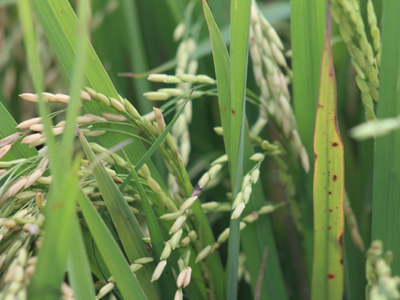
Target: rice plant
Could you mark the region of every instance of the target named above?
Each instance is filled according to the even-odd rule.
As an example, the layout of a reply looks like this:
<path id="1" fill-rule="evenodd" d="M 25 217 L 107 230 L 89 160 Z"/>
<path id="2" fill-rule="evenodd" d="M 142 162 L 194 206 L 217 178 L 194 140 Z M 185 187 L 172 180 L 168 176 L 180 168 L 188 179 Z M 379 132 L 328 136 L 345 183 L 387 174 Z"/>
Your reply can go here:
<path id="1" fill-rule="evenodd" d="M 2 81 L 0 118 L 0 299 L 175 299 L 314 299 L 400 299 L 399 241 L 397 232 L 400 191 L 398 82 L 399 72 L 400 29 L 397 14 L 400 4 L 394 0 L 344 0 L 286 1 L 106 0 L 21 0 L 0 2 L 0 77 Z"/>

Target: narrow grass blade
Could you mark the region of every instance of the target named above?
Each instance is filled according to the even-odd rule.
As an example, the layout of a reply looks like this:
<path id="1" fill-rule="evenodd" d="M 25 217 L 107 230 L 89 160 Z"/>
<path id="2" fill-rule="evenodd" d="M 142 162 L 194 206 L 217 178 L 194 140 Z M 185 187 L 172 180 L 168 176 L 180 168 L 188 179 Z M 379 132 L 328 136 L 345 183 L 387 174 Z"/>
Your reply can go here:
<path id="1" fill-rule="evenodd" d="M 322 56 L 319 100 L 316 119 L 314 145 L 315 159 L 314 182 L 314 226 L 315 237 L 312 292 L 312 300 L 327 299 L 335 299 L 339 300 L 343 298 L 343 251 L 344 217 L 343 210 L 344 188 L 344 161 L 343 146 L 337 124 L 336 93 L 336 84 L 330 42 L 330 24 L 327 22 L 327 28 Z"/>
<path id="2" fill-rule="evenodd" d="M 231 148 L 229 160 L 231 169 L 232 192 L 234 197 L 241 189 L 241 184 L 243 177 L 243 151 L 245 124 L 246 115 L 245 114 L 245 103 L 246 105 L 245 95 L 247 80 L 247 69 L 249 41 L 250 12 L 251 4 L 251 0 L 231 0 L 231 43 L 230 47 L 231 79 L 231 119 Z M 230 226 L 230 235 L 228 245 L 228 299 L 237 299 L 238 273 L 238 265 L 240 242 L 240 232 L 239 228 L 240 222 L 240 218 L 236 219 L 231 219 Z"/>
<path id="3" fill-rule="evenodd" d="M 125 299 L 131 299 L 134 294 L 135 299 L 159 299 L 157 298 L 147 298 L 139 284 L 138 280 L 129 268 L 129 266 L 123 254 L 113 238 L 107 227 L 102 220 L 95 209 L 90 202 L 90 201 L 82 191 L 79 191 L 78 197 L 78 201 L 90 230 L 101 253 L 110 271 L 114 278 L 119 290 Z M 146 288 L 142 286 L 144 290 Z"/>
<path id="4" fill-rule="evenodd" d="M 96 245 L 93 237 L 88 229 L 86 224 L 81 224 L 81 228 L 84 241 L 86 249 L 88 256 L 90 268 L 94 276 L 99 279 L 106 279 L 111 276 L 111 274 L 108 269 Z"/>
<path id="5" fill-rule="evenodd" d="M 164 240 L 159 226 L 149 200 L 145 191 L 133 166 L 125 152 L 124 153 L 127 161 L 132 172 L 133 177 L 138 188 L 146 218 L 147 223 L 153 248 L 155 260 L 157 264 L 160 259 L 161 254 L 165 246 Z M 175 282 L 170 264 L 166 266 L 167 271 L 162 273 L 164 274 L 159 278 L 160 288 L 163 292 L 163 298 L 168 299 L 173 299 L 174 295 L 176 291 Z"/>
<path id="6" fill-rule="evenodd" d="M 321 57 L 321 53 L 323 46 L 324 37 L 325 19 L 326 14 L 325 11 L 326 2 L 323 0 L 310 1 L 306 0 L 296 0 L 291 2 L 291 28 L 293 60 L 293 79 L 294 97 L 296 102 L 295 111 L 297 121 L 300 135 L 309 155 L 311 156 L 313 147 L 313 130 L 316 110 L 318 99 L 318 90 L 320 69 Z"/>
<path id="7" fill-rule="evenodd" d="M 375 144 L 375 148 L 372 211 L 372 240 L 380 239 L 384 242 L 385 249 L 392 251 L 396 254 L 391 265 L 392 269 L 392 274 L 400 274 L 400 260 L 398 255 L 400 252 L 400 240 L 397 233 L 394 229 L 400 226 L 399 220 L 400 204 L 398 200 L 400 199 L 400 162 L 399 158 L 400 148 L 400 131 L 398 130 L 386 136 L 377 138 Z M 380 100 L 378 106 L 378 119 L 394 117 L 400 115 L 400 91 L 399 84 L 400 76 L 399 72 L 400 68 L 400 29 L 397 11 L 400 11 L 400 2 L 393 0 L 385 0 L 383 7 L 383 19 L 382 54 L 381 67 L 380 90 Z"/>
<path id="8" fill-rule="evenodd" d="M 36 33 L 35 33 L 30 4 L 28 0 L 18 1 L 18 8 L 20 21 L 22 25 L 24 34 L 24 42 L 27 53 L 27 59 L 35 90 L 39 97 L 39 101 L 38 105 L 40 116 L 43 118 L 42 123 L 44 124 L 46 137 L 46 143 L 49 149 L 50 167 L 55 177 L 54 183 L 53 184 L 57 186 L 62 177 L 61 166 L 61 161 L 57 149 L 55 138 L 51 130 L 51 121 L 49 115 L 49 110 L 44 101 L 42 95 L 43 89 L 42 72 L 40 66 L 39 57 L 37 51 Z"/>
<path id="9" fill-rule="evenodd" d="M 231 88 L 230 58 L 224 42 L 206 1 L 203 0 L 203 8 L 209 31 L 213 50 L 214 64 L 216 74 L 220 111 L 222 124 L 224 131 L 224 141 L 230 163 L 232 158 L 231 147 L 232 117 Z M 238 236 L 239 232 L 238 225 L 239 227 L 238 221 L 234 221 L 234 226 L 231 226 L 231 230 L 230 235 Z M 234 286 L 235 290 L 233 291 L 236 295 L 236 286 Z"/>
<path id="10" fill-rule="evenodd" d="M 85 77 L 85 70 L 87 59 L 87 53 L 88 45 L 86 41 L 86 37 L 88 30 L 90 7 L 90 0 L 84 0 L 79 2 L 78 8 L 79 22 L 76 27 L 76 32 L 75 36 L 76 42 L 76 47 L 75 56 L 71 79 L 71 85 L 69 90 L 70 100 L 68 104 L 66 118 L 66 123 L 63 135 L 62 134 L 61 149 L 63 156 L 62 163 L 64 168 L 68 168 L 69 162 L 73 156 L 74 146 L 73 140 L 75 139 L 76 135 L 75 124 L 76 126 L 76 119 L 81 110 L 81 105 L 80 92 L 83 88 Z"/>
<path id="11" fill-rule="evenodd" d="M 319 78 L 320 74 L 321 52 L 323 47 L 326 10 L 326 0 L 294 0 L 289 3 L 291 3 L 291 34 L 293 81 L 294 110 L 297 122 L 299 134 L 306 149 L 309 159 L 313 157 L 313 141 L 316 107 L 317 109 Z M 303 190 L 301 191 L 303 207 L 304 233 L 303 242 L 307 266 L 307 277 L 311 279 L 313 255 L 313 235 L 312 212 L 312 202 L 313 176 L 312 172 L 307 173 L 303 172 L 301 177 Z M 314 161 L 310 159 L 310 170 L 314 169 L 313 167 Z"/>
<path id="12" fill-rule="evenodd" d="M 133 72 L 137 73 L 146 71 L 148 68 L 147 59 L 140 24 L 139 15 L 137 7 L 137 0 L 123 0 L 122 2 L 126 25 L 129 36 L 126 40 L 128 45 L 130 58 L 131 68 Z M 135 79 L 133 82 L 139 105 L 139 111 L 143 113 L 148 112 L 152 109 L 151 103 L 147 99 L 143 97 L 143 93 L 152 90 L 151 85 L 149 81 L 145 79 Z"/>
<path id="13" fill-rule="evenodd" d="M 211 41 L 214 60 L 214 64 L 217 81 L 218 96 L 219 100 L 221 119 L 223 129 L 224 141 L 228 157 L 232 157 L 231 150 L 232 115 L 231 90 L 231 73 L 230 60 L 228 52 L 223 39 L 206 1 L 203 0 L 203 8 L 209 31 Z"/>
<path id="14" fill-rule="evenodd" d="M 142 241 L 144 235 L 137 220 L 120 191 L 110 176 L 101 164 L 96 164 L 93 168 L 93 173 L 108 210 L 110 214 L 130 263 L 132 263 L 139 258 L 151 255 L 152 249 Z M 160 296 L 157 284 L 150 283 L 151 275 L 155 267 L 153 263 L 148 263 L 137 274 L 137 278 L 146 294 L 149 299 L 158 299 Z M 78 135 L 86 155 L 91 164 L 97 159 L 83 134 L 79 131 Z"/>
<path id="15" fill-rule="evenodd" d="M 71 171 L 65 174 L 61 183 L 56 191 L 54 184 L 50 188 L 48 200 L 45 210 L 46 221 L 45 226 L 46 236 L 44 240 L 43 245 L 38 255 L 38 260 L 32 282 L 29 288 L 29 299 L 36 300 L 59 299 L 61 296 L 61 284 L 64 278 L 67 262 L 68 253 L 71 247 L 72 231 L 76 209 L 75 202 L 77 191 L 78 178 L 76 172 L 79 166 L 79 160 L 76 161 Z"/>
<path id="16" fill-rule="evenodd" d="M 94 299 L 96 295 L 94 290 L 93 283 L 92 274 L 90 270 L 87 253 L 85 247 L 82 233 L 78 219 L 76 215 L 72 225 L 72 230 L 74 234 L 74 244 L 71 243 L 68 261 L 67 262 L 67 266 L 69 282 L 71 286 L 74 291 L 74 299 L 79 300 Z"/>

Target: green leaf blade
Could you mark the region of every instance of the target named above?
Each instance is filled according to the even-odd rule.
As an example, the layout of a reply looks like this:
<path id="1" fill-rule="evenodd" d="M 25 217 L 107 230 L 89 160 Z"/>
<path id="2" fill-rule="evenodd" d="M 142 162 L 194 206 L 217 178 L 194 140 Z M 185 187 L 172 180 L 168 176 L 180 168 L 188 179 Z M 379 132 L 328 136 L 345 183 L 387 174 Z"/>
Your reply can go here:
<path id="1" fill-rule="evenodd" d="M 111 273 L 114 277 L 116 283 L 124 298 L 128 299 L 134 295 L 135 295 L 135 299 L 147 299 L 142 289 L 133 273 L 131 271 L 120 249 L 113 238 L 107 227 L 92 205 L 90 201 L 81 190 L 78 195 L 78 201 L 90 230 L 97 245 Z"/>
<path id="2" fill-rule="evenodd" d="M 146 220 L 149 230 L 151 241 L 153 248 L 156 263 L 160 261 L 160 257 L 163 250 L 165 246 L 164 241 L 159 225 L 157 221 L 149 200 L 136 172 L 134 167 L 129 160 L 126 154 L 125 155 L 128 163 L 132 171 L 133 178 L 138 188 L 146 218 Z M 163 298 L 168 299 L 173 299 L 175 292 L 175 282 L 170 264 L 167 264 L 166 268 L 170 272 L 163 272 L 163 275 L 159 278 L 160 287 L 163 292 Z"/>
<path id="3" fill-rule="evenodd" d="M 54 185 L 51 186 L 48 198 L 53 200 L 48 202 L 45 210 L 46 221 L 45 225 L 46 237 L 43 242 L 43 245 L 38 255 L 38 260 L 34 275 L 29 290 L 29 295 L 30 299 L 59 299 L 61 296 L 61 284 L 63 280 L 67 263 L 68 254 L 72 237 L 72 230 L 75 211 L 75 202 L 77 190 L 78 178 L 72 171 L 65 175 L 61 185 L 57 191 Z"/>
<path id="4" fill-rule="evenodd" d="M 139 258 L 151 255 L 152 251 L 149 245 L 145 244 L 142 239 L 144 235 L 137 220 L 120 191 L 110 176 L 101 164 L 98 164 L 93 167 L 93 173 L 103 198 L 117 231 L 129 260 L 132 263 Z M 155 266 L 152 262 L 145 265 L 142 269 L 138 271 L 137 276 L 139 282 L 145 292 L 147 297 L 151 299 L 160 299 L 160 292 L 157 285 L 150 282 L 151 276 Z M 87 141 L 83 134 L 79 132 L 79 137 L 87 157 L 91 164 L 95 163 L 96 158 Z"/>
<path id="5" fill-rule="evenodd" d="M 293 88 L 294 110 L 297 122 L 299 134 L 306 149 L 309 159 L 313 157 L 313 141 L 316 107 L 317 109 L 321 56 L 324 39 L 324 35 L 326 11 L 326 0 L 295 0 L 290 2 L 291 6 L 291 35 L 293 82 Z M 302 171 L 302 184 L 304 188 L 301 192 L 304 218 L 304 238 L 303 242 L 306 262 L 307 266 L 307 276 L 310 282 L 312 272 L 313 248 L 312 200 L 313 178 L 312 172 L 306 173 Z M 310 170 L 313 170 L 314 161 L 310 159 Z"/>
<path id="6" fill-rule="evenodd" d="M 243 177 L 243 150 L 244 146 L 245 116 L 245 109 L 246 105 L 245 94 L 247 79 L 247 67 L 248 61 L 249 39 L 250 16 L 251 4 L 251 0 L 231 0 L 231 34 L 230 57 L 231 69 L 231 114 L 231 132 L 229 132 L 231 144 L 226 146 L 231 148 L 229 158 L 233 197 L 241 190 L 241 184 Z M 240 219 L 232 219 L 230 223 L 230 235 L 228 245 L 228 299 L 237 299 L 238 279 L 237 281 L 238 269 L 238 262 L 240 246 Z"/>
<path id="7" fill-rule="evenodd" d="M 75 235 L 74 244 L 71 243 L 70 251 L 68 260 L 67 265 L 69 276 L 69 281 L 74 292 L 74 298 L 78 300 L 94 299 L 96 295 L 94 290 L 92 276 L 89 265 L 87 254 L 84 243 L 82 233 L 77 217 L 75 217 L 72 230 Z"/>
<path id="8" fill-rule="evenodd" d="M 336 85 L 330 41 L 330 29 L 327 28 L 321 63 L 321 74 L 319 100 L 316 119 L 314 145 L 315 158 L 314 181 L 314 238 L 315 236 L 313 279 L 312 286 L 312 300 L 322 299 L 339 300 L 343 298 L 343 245 L 344 223 L 343 205 L 344 193 L 344 161 L 343 146 L 337 125 L 336 90 Z"/>
<path id="9" fill-rule="evenodd" d="M 398 200 L 400 197 L 400 160 L 398 160 L 400 148 L 400 131 L 398 130 L 386 136 L 377 138 L 375 144 L 374 169 L 373 177 L 372 220 L 372 240 L 381 239 L 386 249 L 400 254 L 400 242 L 396 231 L 392 229 L 399 227 L 399 220 L 400 204 Z M 400 1 L 386 0 L 383 6 L 383 20 L 382 53 L 380 87 L 380 95 L 378 107 L 378 119 L 394 117 L 400 115 L 400 107 L 399 103 L 400 95 L 399 83 L 400 77 L 399 71 L 400 65 L 400 59 L 399 55 L 400 51 L 400 28 L 398 25 L 398 14 L 396 14 L 400 9 Z M 391 266 L 393 275 L 400 273 L 400 267 L 398 255 L 395 255 Z"/>

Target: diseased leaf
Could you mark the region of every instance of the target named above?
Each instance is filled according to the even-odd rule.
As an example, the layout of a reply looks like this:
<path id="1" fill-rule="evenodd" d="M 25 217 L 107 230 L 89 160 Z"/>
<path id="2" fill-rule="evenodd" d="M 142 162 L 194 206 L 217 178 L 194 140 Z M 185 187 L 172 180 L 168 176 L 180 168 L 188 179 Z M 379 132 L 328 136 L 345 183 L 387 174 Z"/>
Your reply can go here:
<path id="1" fill-rule="evenodd" d="M 327 23 L 326 35 L 322 54 L 321 67 L 319 99 L 316 118 L 314 141 L 315 164 L 314 175 L 314 232 L 315 236 L 312 293 L 312 300 L 326 299 L 331 300 L 343 298 L 343 243 L 344 217 L 343 210 L 344 188 L 344 161 L 343 146 L 337 124 L 336 93 L 336 82 L 333 65 L 332 52 L 330 42 L 330 24 Z"/>

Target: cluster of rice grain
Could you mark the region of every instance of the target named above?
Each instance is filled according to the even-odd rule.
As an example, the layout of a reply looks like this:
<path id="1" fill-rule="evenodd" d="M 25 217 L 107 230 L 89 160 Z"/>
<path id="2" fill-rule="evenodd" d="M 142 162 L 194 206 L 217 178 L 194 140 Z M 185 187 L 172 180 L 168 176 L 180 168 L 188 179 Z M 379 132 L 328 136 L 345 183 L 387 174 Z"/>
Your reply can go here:
<path id="1" fill-rule="evenodd" d="M 77 118 L 78 125 L 87 125 L 80 130 L 87 136 L 96 136 L 101 135 L 108 131 L 113 131 L 109 129 L 99 130 L 100 129 L 93 130 L 91 126 L 96 123 L 116 123 L 127 122 L 137 130 L 153 140 L 156 140 L 165 128 L 165 124 L 161 113 L 156 109 L 152 114 L 142 117 L 132 105 L 129 101 L 120 97 L 118 100 L 99 93 L 90 88 L 86 88 L 86 91 L 81 91 L 81 98 L 86 101 L 96 100 L 104 105 L 115 109 L 117 113 L 103 113 L 101 117 L 91 114 L 87 114 Z M 171 135 L 169 133 L 164 142 L 160 145 L 159 149 L 170 172 L 177 180 L 180 193 L 184 187 L 184 178 L 182 177 L 180 164 L 182 164 L 177 147 Z M 31 147 L 37 146 L 43 144 L 46 140 L 45 136 L 41 133 L 36 133 L 28 136 L 24 142 L 29 143 Z M 45 101 L 50 101 L 68 103 L 69 99 L 69 95 L 58 94 L 54 95 L 49 93 L 43 93 Z M 39 124 L 30 124 L 33 122 L 40 122 L 39 119 L 33 119 L 22 125 L 24 127 L 29 125 L 29 128 L 35 130 L 43 130 L 43 125 Z M 22 94 L 21 97 L 26 100 L 35 102 L 38 101 L 38 96 L 34 94 Z M 63 121 L 52 128 L 57 135 L 62 133 L 65 122 Z"/>
<path id="2" fill-rule="evenodd" d="M 18 193 L 19 197 L 24 199 L 28 197 L 34 198 L 34 194 L 41 194 L 37 201 L 30 203 L 38 210 L 46 204 L 47 189 L 46 187 L 39 193 L 36 187 L 37 183 L 50 185 L 52 181 L 52 176 L 45 177 L 43 176 L 47 169 L 48 160 L 46 156 L 47 150 L 44 146 L 38 155 L 28 160 L 24 159 L 10 162 L 0 162 L 3 168 L 1 174 L 3 178 L 9 176 L 0 198 L 15 206 L 14 195 Z M 130 103 L 123 99 L 113 99 L 87 88 L 87 92 L 81 92 L 82 99 L 86 101 L 96 100 L 108 106 L 115 108 L 118 113 L 103 113 L 102 117 L 90 114 L 77 118 L 77 124 L 85 134 L 90 136 L 104 134 L 107 130 L 92 129 L 94 124 L 100 125 L 107 122 L 124 123 L 129 122 L 137 129 L 141 131 L 146 138 L 156 139 L 165 128 L 165 124 L 161 112 L 155 109 L 154 114 L 155 121 L 151 123 L 147 118 L 142 118 Z M 183 215 L 187 214 L 191 218 L 191 207 L 197 197 L 190 198 L 184 202 L 179 210 L 172 199 L 159 185 L 151 175 L 149 168 L 144 164 L 138 173 L 143 181 L 152 205 L 157 205 L 159 209 L 172 213 L 181 211 L 182 215 L 170 229 L 171 239 L 167 242 L 161 257 L 162 262 L 155 270 L 153 280 L 157 280 L 157 274 L 170 256 L 172 250 L 178 247 L 186 247 L 192 242 L 197 241 L 196 248 L 202 248 L 201 242 L 197 240 L 198 234 L 192 230 Z M 128 172 L 131 171 L 126 161 L 121 157 L 96 143 L 90 143 L 91 149 L 98 155 L 106 170 L 118 185 L 128 175 L 117 173 L 119 167 L 124 169 Z M 105 209 L 105 204 L 101 198 L 101 194 L 93 176 L 92 167 L 87 160 L 81 159 L 82 167 L 76 174 L 82 177 L 81 184 L 83 190 L 97 209 Z M 32 132 L 43 132 L 42 118 L 35 118 L 20 123 L 17 127 L 21 129 L 27 129 L 27 131 L 9 136 L 0 141 L 4 154 L 11 149 L 12 145 L 17 142 L 30 143 L 37 142 L 29 140 L 38 133 L 28 134 Z M 180 270 L 177 283 L 177 296 L 182 295 L 182 289 L 190 283 L 190 276 L 191 270 L 187 264 Z M 128 184 L 123 191 L 124 198 L 131 204 L 141 200 L 137 189 Z M 68 95 L 43 93 L 45 101 L 55 101 L 68 103 L 69 99 Z M 165 152 L 169 152 L 171 158 L 176 152 L 176 147 L 170 137 L 162 146 Z M 114 283 L 110 280 L 99 292 L 98 299 L 104 295 L 114 287 Z M 34 102 L 38 101 L 38 96 L 33 94 L 22 94 L 23 99 Z M 26 167 L 23 172 L 10 177 L 11 173 L 22 166 Z M 54 126 L 52 130 L 65 127 L 65 120 Z M 132 205 L 131 210 L 136 214 L 144 213 Z M 174 161 L 168 157 L 172 170 Z M 139 262 L 135 262 L 134 268 L 139 267 Z M 46 142 L 42 140 L 39 145 Z M 172 145 L 174 152 L 170 151 Z M 175 163 L 175 167 L 181 167 Z M 76 211 L 80 212 L 79 206 Z"/>
<path id="3" fill-rule="evenodd" d="M 28 289 L 35 270 L 37 258 L 36 256 L 31 256 L 28 252 L 28 247 L 25 247 L 18 250 L 18 251 L 12 260 L 8 260 L 9 264 L 8 268 L 4 275 L 2 276 L 3 288 L 0 294 L 0 299 L 15 299 L 24 300 L 28 299 Z M 74 300 L 70 297 L 64 299 L 68 300 Z M 0 263 L 4 264 L 4 260 L 2 258 Z"/>
<path id="4" fill-rule="evenodd" d="M 0 248 L 0 270 L 7 271 L 2 273 L 1 280 L 3 287 L 0 295 L 0 299 L 27 299 L 27 290 L 30 284 L 35 268 L 36 257 L 31 256 L 40 249 L 43 242 L 44 234 L 43 226 L 45 219 L 42 210 L 45 204 L 43 194 L 38 190 L 28 186 L 28 190 L 20 192 L 28 182 L 27 177 L 17 178 L 19 174 L 13 177 L 11 184 L 6 184 L 10 179 L 1 187 L 0 192 L 2 195 L 3 203 L 0 209 L 0 240 L 3 244 Z M 0 178 L 4 178 L 8 175 L 6 171 Z M 11 167 L 11 170 L 16 171 L 16 169 Z"/>
<path id="5" fill-rule="evenodd" d="M 256 182 L 258 180 L 260 164 L 266 155 L 271 156 L 277 164 L 280 181 L 284 188 L 287 201 L 290 206 L 290 210 L 295 226 L 299 232 L 303 232 L 303 227 L 301 217 L 301 213 L 299 205 L 297 201 L 298 195 L 298 183 L 295 179 L 293 172 L 297 172 L 296 162 L 293 162 L 293 156 L 288 153 L 279 141 L 276 141 L 272 144 L 258 136 L 251 134 L 250 135 L 254 146 L 260 146 L 264 153 L 257 153 L 250 158 L 255 161 L 260 160 L 249 173 L 244 176 L 243 181 L 243 186 L 242 191 L 238 193 L 232 205 L 234 210 L 232 217 L 236 218 L 240 216 L 241 212 L 243 211 L 251 193 L 251 181 L 248 180 L 249 176 Z M 220 135 L 224 134 L 222 127 L 215 127 L 214 130 Z M 297 141 L 297 132 L 293 134 L 293 140 Z"/>
<path id="6" fill-rule="evenodd" d="M 172 252 L 178 248 L 184 250 L 189 259 L 192 246 L 196 252 L 196 262 L 200 263 L 203 275 L 207 276 L 209 270 L 203 259 L 217 250 L 222 243 L 226 242 L 229 236 L 229 227 L 220 235 L 216 243 L 205 247 L 199 239 L 199 233 L 194 230 L 191 221 L 193 215 L 192 206 L 206 186 L 222 168 L 227 161 L 227 156 L 225 155 L 213 161 L 211 169 L 202 176 L 190 197 L 184 201 L 177 201 L 164 191 L 152 176 L 148 167 L 144 164 L 138 173 L 144 185 L 152 205 L 164 212 L 160 220 L 175 220 L 170 229 L 171 238 L 167 241 L 160 257 L 160 262 L 155 269 L 152 277 L 153 281 L 158 279 L 163 271 Z M 44 176 L 48 169 L 47 147 L 44 147 L 32 158 L 0 163 L 2 178 L 8 178 L 0 193 L 0 200 L 6 203 L 1 210 L 7 209 L 10 216 L 15 208 L 26 209 L 24 205 L 28 203 L 31 210 L 36 212 L 42 226 L 44 219 L 40 212 L 46 204 L 47 190 L 52 181 L 52 176 Z M 161 111 L 157 109 L 149 117 L 142 117 L 126 99 L 113 99 L 86 87 L 86 91 L 81 93 L 81 98 L 85 101 L 98 101 L 104 105 L 115 109 L 115 113 L 103 113 L 101 117 L 91 114 L 77 117 L 77 125 L 86 136 L 96 136 L 105 134 L 111 129 L 97 127 L 105 123 L 115 123 L 130 124 L 147 139 L 156 140 L 165 128 L 165 123 Z M 0 141 L 0 152 L 4 156 L 16 142 L 27 143 L 33 148 L 46 142 L 41 118 L 34 118 L 21 123 L 16 127 L 27 131 L 7 137 Z M 96 154 L 115 183 L 121 184 L 127 175 L 119 172 L 122 167 L 127 173 L 131 171 L 125 159 L 96 143 L 90 143 L 90 147 Z M 89 160 L 81 159 L 81 168 L 76 174 L 81 177 L 80 183 L 84 193 L 91 199 L 95 209 L 105 209 L 105 204 L 100 191 L 96 183 Z M 265 154 L 258 153 L 251 158 L 256 161 L 255 167 L 244 178 L 242 200 L 233 210 L 232 218 L 240 217 L 242 210 L 237 208 L 245 205 L 251 193 L 251 184 L 257 182 L 259 175 L 259 168 Z M 171 136 L 167 135 L 166 140 L 159 146 L 169 170 L 179 180 L 181 162 L 176 159 L 177 147 Z M 141 201 L 137 188 L 128 183 L 122 192 L 134 214 L 143 214 L 141 206 L 134 204 Z M 34 240 L 39 250 L 41 242 L 40 227 L 35 222 L 33 213 L 27 213 L 27 220 L 21 221 L 18 214 L 10 217 L 11 222 L 24 222 L 24 229 L 39 236 Z M 191 271 L 188 263 L 180 262 L 176 298 L 182 299 L 183 289 L 190 283 Z M 244 217 L 240 225 L 241 229 L 258 219 L 259 214 L 270 213 L 280 206 L 266 205 L 259 210 Z M 233 208 L 229 203 L 208 202 L 201 205 L 206 213 L 229 211 Z M 68 103 L 69 95 L 43 93 L 44 101 L 53 102 Z M 213 79 L 203 75 L 192 76 L 185 74 L 177 80 L 190 80 L 208 84 L 216 83 Z M 112 277 L 100 288 L 97 298 L 103 297 L 116 286 Z M 137 271 L 141 266 L 152 258 L 144 258 L 137 261 L 131 266 L 133 272 Z M 55 134 L 61 134 L 66 122 L 62 121 L 52 128 Z M 33 94 L 22 94 L 21 97 L 29 101 L 38 102 L 38 96 Z M 156 79 L 165 76 L 161 74 L 155 74 Z M 23 172 L 15 174 L 22 166 Z M 180 185 L 181 195 L 185 194 Z M 2 230 L 8 234 L 10 230 Z M 145 242 L 152 243 L 148 238 Z M 81 209 L 77 207 L 78 214 Z"/>
<path id="7" fill-rule="evenodd" d="M 233 202 L 233 204 L 229 203 L 208 202 L 202 205 L 203 209 L 206 213 L 221 211 L 229 211 L 233 210 L 231 217 L 232 219 L 239 218 L 243 211 L 245 206 L 250 198 L 251 192 L 251 185 L 256 183 L 258 181 L 260 173 L 259 168 L 264 156 L 262 153 L 256 153 L 250 158 L 257 162 L 253 169 L 246 174 L 242 183 L 242 191 L 238 193 Z M 214 178 L 228 160 L 226 153 L 212 162 L 210 170 L 203 175 L 195 187 L 193 191 L 192 197 L 188 199 L 188 203 L 192 203 L 191 198 L 195 200 L 206 187 L 209 182 Z M 219 236 L 213 245 L 208 245 L 199 252 L 196 258 L 196 262 L 200 262 L 213 253 L 218 250 L 222 243 L 224 243 L 228 240 L 230 229 L 226 228 Z M 279 205 L 272 205 L 268 204 L 263 206 L 257 211 L 255 211 L 244 217 L 240 223 L 240 230 L 244 229 L 246 225 L 252 223 L 257 220 L 260 214 L 267 214 L 272 212 L 283 205 L 285 204 L 283 203 Z M 176 217 L 176 215 L 170 214 L 170 217 Z M 184 204 L 180 207 L 186 207 Z"/>
<path id="8" fill-rule="evenodd" d="M 368 17 L 368 21 L 370 28 L 373 41 L 373 46 L 369 43 L 360 10 L 358 1 L 330 0 L 331 5 L 330 7 L 332 16 L 337 23 L 343 40 L 345 43 L 352 59 L 352 63 L 357 74 L 356 81 L 358 86 L 361 91 L 362 101 L 364 105 L 367 120 L 371 121 L 376 119 L 373 100 L 377 102 L 379 99 L 379 68 L 381 52 L 381 45 L 380 32 L 377 26 L 377 20 L 372 1 L 368 0 L 367 9 Z"/>
<path id="9" fill-rule="evenodd" d="M 290 99 L 290 95 L 288 87 L 291 71 L 287 65 L 285 58 L 282 52 L 284 48 L 282 43 L 275 30 L 262 14 L 254 0 L 253 0 L 251 14 L 250 39 L 250 54 L 253 65 L 255 80 L 261 91 L 260 100 L 261 101 L 259 118 L 253 127 L 251 133 L 257 136 L 267 122 L 269 116 L 282 132 L 285 138 L 291 143 L 293 154 L 300 157 L 301 162 L 306 172 L 309 170 L 309 163 L 306 151 L 297 132 L 296 120 L 291 107 L 289 103 Z M 287 76 L 284 75 L 282 69 L 286 70 Z"/>
<path id="10" fill-rule="evenodd" d="M 398 288 L 400 285 L 400 276 L 392 276 L 390 266 L 393 259 L 393 254 L 390 250 L 383 254 L 383 244 L 381 240 L 376 240 L 371 243 L 371 247 L 367 250 L 366 273 L 368 284 L 366 290 L 367 294 L 371 300 L 386 299 L 399 299 L 400 295 Z"/>
<path id="11" fill-rule="evenodd" d="M 251 131 L 253 140 L 265 150 L 267 154 L 271 155 L 277 164 L 279 173 L 280 180 L 283 185 L 290 208 L 293 219 L 297 229 L 302 233 L 301 215 L 296 198 L 299 183 L 294 180 L 293 174 L 298 172 L 297 161 L 298 156 L 305 171 L 309 172 L 309 161 L 307 153 L 298 134 L 296 120 L 290 102 L 290 95 L 288 86 L 290 82 L 291 72 L 286 62 L 283 52 L 284 46 L 275 30 L 262 14 L 255 1 L 253 1 L 251 13 L 250 36 L 250 54 L 253 65 L 255 80 L 261 91 L 260 100 L 260 114 L 258 120 L 253 126 Z M 269 118 L 281 134 L 282 141 L 284 145 L 278 142 L 271 144 L 267 141 L 263 141 L 258 135 L 266 124 Z"/>

